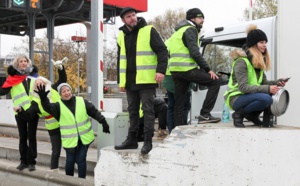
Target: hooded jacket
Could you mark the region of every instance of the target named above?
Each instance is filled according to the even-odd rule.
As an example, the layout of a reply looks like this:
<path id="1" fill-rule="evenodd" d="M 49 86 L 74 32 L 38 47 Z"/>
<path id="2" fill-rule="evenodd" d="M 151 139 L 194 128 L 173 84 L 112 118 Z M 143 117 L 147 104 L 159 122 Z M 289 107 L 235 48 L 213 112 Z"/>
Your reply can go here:
<path id="1" fill-rule="evenodd" d="M 197 46 L 198 41 L 197 41 L 200 28 L 196 27 L 196 23 L 195 25 L 192 21 L 185 20 L 183 20 L 177 24 L 175 28 L 175 31 L 177 31 L 181 28 L 187 26 L 193 26 L 185 30 L 183 35 L 182 40 L 186 48 L 187 47 L 189 49 L 190 55 L 195 61 L 201 69 L 203 69 L 207 72 L 209 72 L 211 70 L 208 64 L 205 60 L 200 52 L 200 49 L 198 45 Z"/>
<path id="2" fill-rule="evenodd" d="M 248 84 L 248 76 L 244 74 L 248 74 L 246 62 L 242 59 L 243 58 L 239 59 L 237 58 L 243 57 L 247 57 L 248 59 L 251 63 L 252 65 L 252 56 L 250 52 L 249 53 L 248 48 L 244 47 L 243 49 L 237 49 L 231 52 L 230 56 L 234 59 L 232 60 L 237 60 L 237 61 L 233 69 L 232 68 L 231 76 L 233 83 L 234 84 L 238 83 L 238 86 L 239 90 L 245 94 L 254 93 L 259 93 L 257 92 L 270 94 L 269 90 L 269 86 L 272 85 L 276 85 L 280 82 L 278 81 L 280 80 L 268 81 L 264 72 L 263 77 L 263 78 L 262 82 L 260 86 L 252 86 Z M 234 96 L 228 101 L 230 102 L 230 106 L 232 107 L 234 103 L 240 95 L 236 95 L 238 96 Z M 259 78 L 261 69 L 256 69 L 255 67 L 256 77 Z M 227 95 L 225 95 L 224 98 L 227 99 Z"/>
<path id="3" fill-rule="evenodd" d="M 129 31 L 125 24 L 123 26 L 118 29 L 122 31 L 123 31 L 125 35 L 125 43 L 127 62 L 126 83 L 126 87 L 124 87 L 128 90 L 137 90 L 150 88 L 154 88 L 158 87 L 158 84 L 136 84 L 136 46 L 138 33 L 139 29 L 147 25 L 147 23 L 144 18 L 140 17 L 138 17 L 138 22 L 136 27 L 131 31 Z M 167 66 L 168 54 L 167 49 L 164 43 L 158 33 L 153 27 L 151 30 L 150 43 L 150 45 L 154 53 L 155 52 L 157 56 L 157 61 L 158 63 L 156 68 L 156 72 L 159 73 L 165 74 Z M 119 65 L 120 53 L 120 47 L 118 44 L 118 76 L 119 74 L 119 70 L 120 64 Z M 118 83 L 120 82 L 119 80 L 119 76 L 118 77 Z"/>

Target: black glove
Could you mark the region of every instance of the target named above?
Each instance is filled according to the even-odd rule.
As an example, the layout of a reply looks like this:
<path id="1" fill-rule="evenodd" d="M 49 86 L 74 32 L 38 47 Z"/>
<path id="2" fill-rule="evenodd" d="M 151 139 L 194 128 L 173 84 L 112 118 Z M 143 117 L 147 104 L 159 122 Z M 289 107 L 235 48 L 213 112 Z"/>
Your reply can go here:
<path id="1" fill-rule="evenodd" d="M 102 124 L 104 134 L 105 133 L 109 133 L 110 134 L 109 126 L 106 121 L 105 119 L 101 122 Z"/>
<path id="2" fill-rule="evenodd" d="M 42 101 L 43 101 L 47 100 L 47 96 L 50 91 L 51 90 L 45 91 L 45 85 L 38 85 L 37 87 L 38 91 L 34 90 L 34 92 L 36 92 L 39 96 L 41 100 Z"/>

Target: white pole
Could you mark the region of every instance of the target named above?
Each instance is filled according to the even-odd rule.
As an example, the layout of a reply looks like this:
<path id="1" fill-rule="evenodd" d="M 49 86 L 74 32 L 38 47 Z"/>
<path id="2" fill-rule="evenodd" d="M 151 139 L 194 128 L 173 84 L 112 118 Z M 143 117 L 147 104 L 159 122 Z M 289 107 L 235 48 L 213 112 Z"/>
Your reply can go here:
<path id="1" fill-rule="evenodd" d="M 253 20 L 252 19 L 252 0 L 249 0 L 249 21 Z"/>

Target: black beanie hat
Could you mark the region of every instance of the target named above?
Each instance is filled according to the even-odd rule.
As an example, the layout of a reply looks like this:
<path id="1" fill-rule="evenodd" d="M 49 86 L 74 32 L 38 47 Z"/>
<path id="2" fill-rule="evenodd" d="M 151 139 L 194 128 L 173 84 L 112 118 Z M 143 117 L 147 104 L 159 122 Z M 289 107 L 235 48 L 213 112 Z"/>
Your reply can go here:
<path id="1" fill-rule="evenodd" d="M 267 42 L 268 40 L 266 35 L 262 30 L 258 29 L 257 29 L 256 25 L 250 25 L 248 29 L 247 30 L 248 34 L 247 35 L 246 43 L 247 47 L 250 47 L 256 44 L 261 41 L 265 41 Z"/>
<path id="2" fill-rule="evenodd" d="M 120 17 L 123 18 L 124 14 L 130 11 L 135 11 L 133 12 L 137 13 L 136 9 L 135 9 L 131 7 L 127 7 L 123 9 L 120 14 Z"/>
<path id="3" fill-rule="evenodd" d="M 199 8 L 191 8 L 193 9 L 189 9 L 186 13 L 186 19 L 189 20 L 193 18 L 199 17 L 203 17 L 204 19 L 204 14 L 202 12 Z"/>

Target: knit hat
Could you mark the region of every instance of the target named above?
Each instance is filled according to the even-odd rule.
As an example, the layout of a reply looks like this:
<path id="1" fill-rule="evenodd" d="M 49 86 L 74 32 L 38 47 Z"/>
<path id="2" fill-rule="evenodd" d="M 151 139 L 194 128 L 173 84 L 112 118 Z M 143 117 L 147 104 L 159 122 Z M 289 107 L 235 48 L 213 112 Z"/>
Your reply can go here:
<path id="1" fill-rule="evenodd" d="M 257 30 L 257 26 L 253 24 L 249 25 L 246 31 L 247 35 L 246 43 L 247 47 L 250 47 L 256 44 L 261 41 L 265 41 L 267 42 L 268 40 L 266 35 L 262 30 L 258 29 Z"/>
<path id="2" fill-rule="evenodd" d="M 136 9 L 135 9 L 131 7 L 127 7 L 123 9 L 120 14 L 120 17 L 123 18 L 124 14 L 128 12 L 133 11 L 136 13 L 137 13 Z"/>
<path id="3" fill-rule="evenodd" d="M 57 88 L 59 94 L 61 95 L 61 90 L 63 86 L 68 86 L 72 92 L 72 87 L 67 83 L 61 83 Z"/>
<path id="4" fill-rule="evenodd" d="M 204 14 L 202 12 L 199 8 L 191 8 L 193 9 L 189 9 L 186 13 L 186 19 L 189 20 L 193 18 L 199 17 L 203 17 L 204 19 Z"/>

